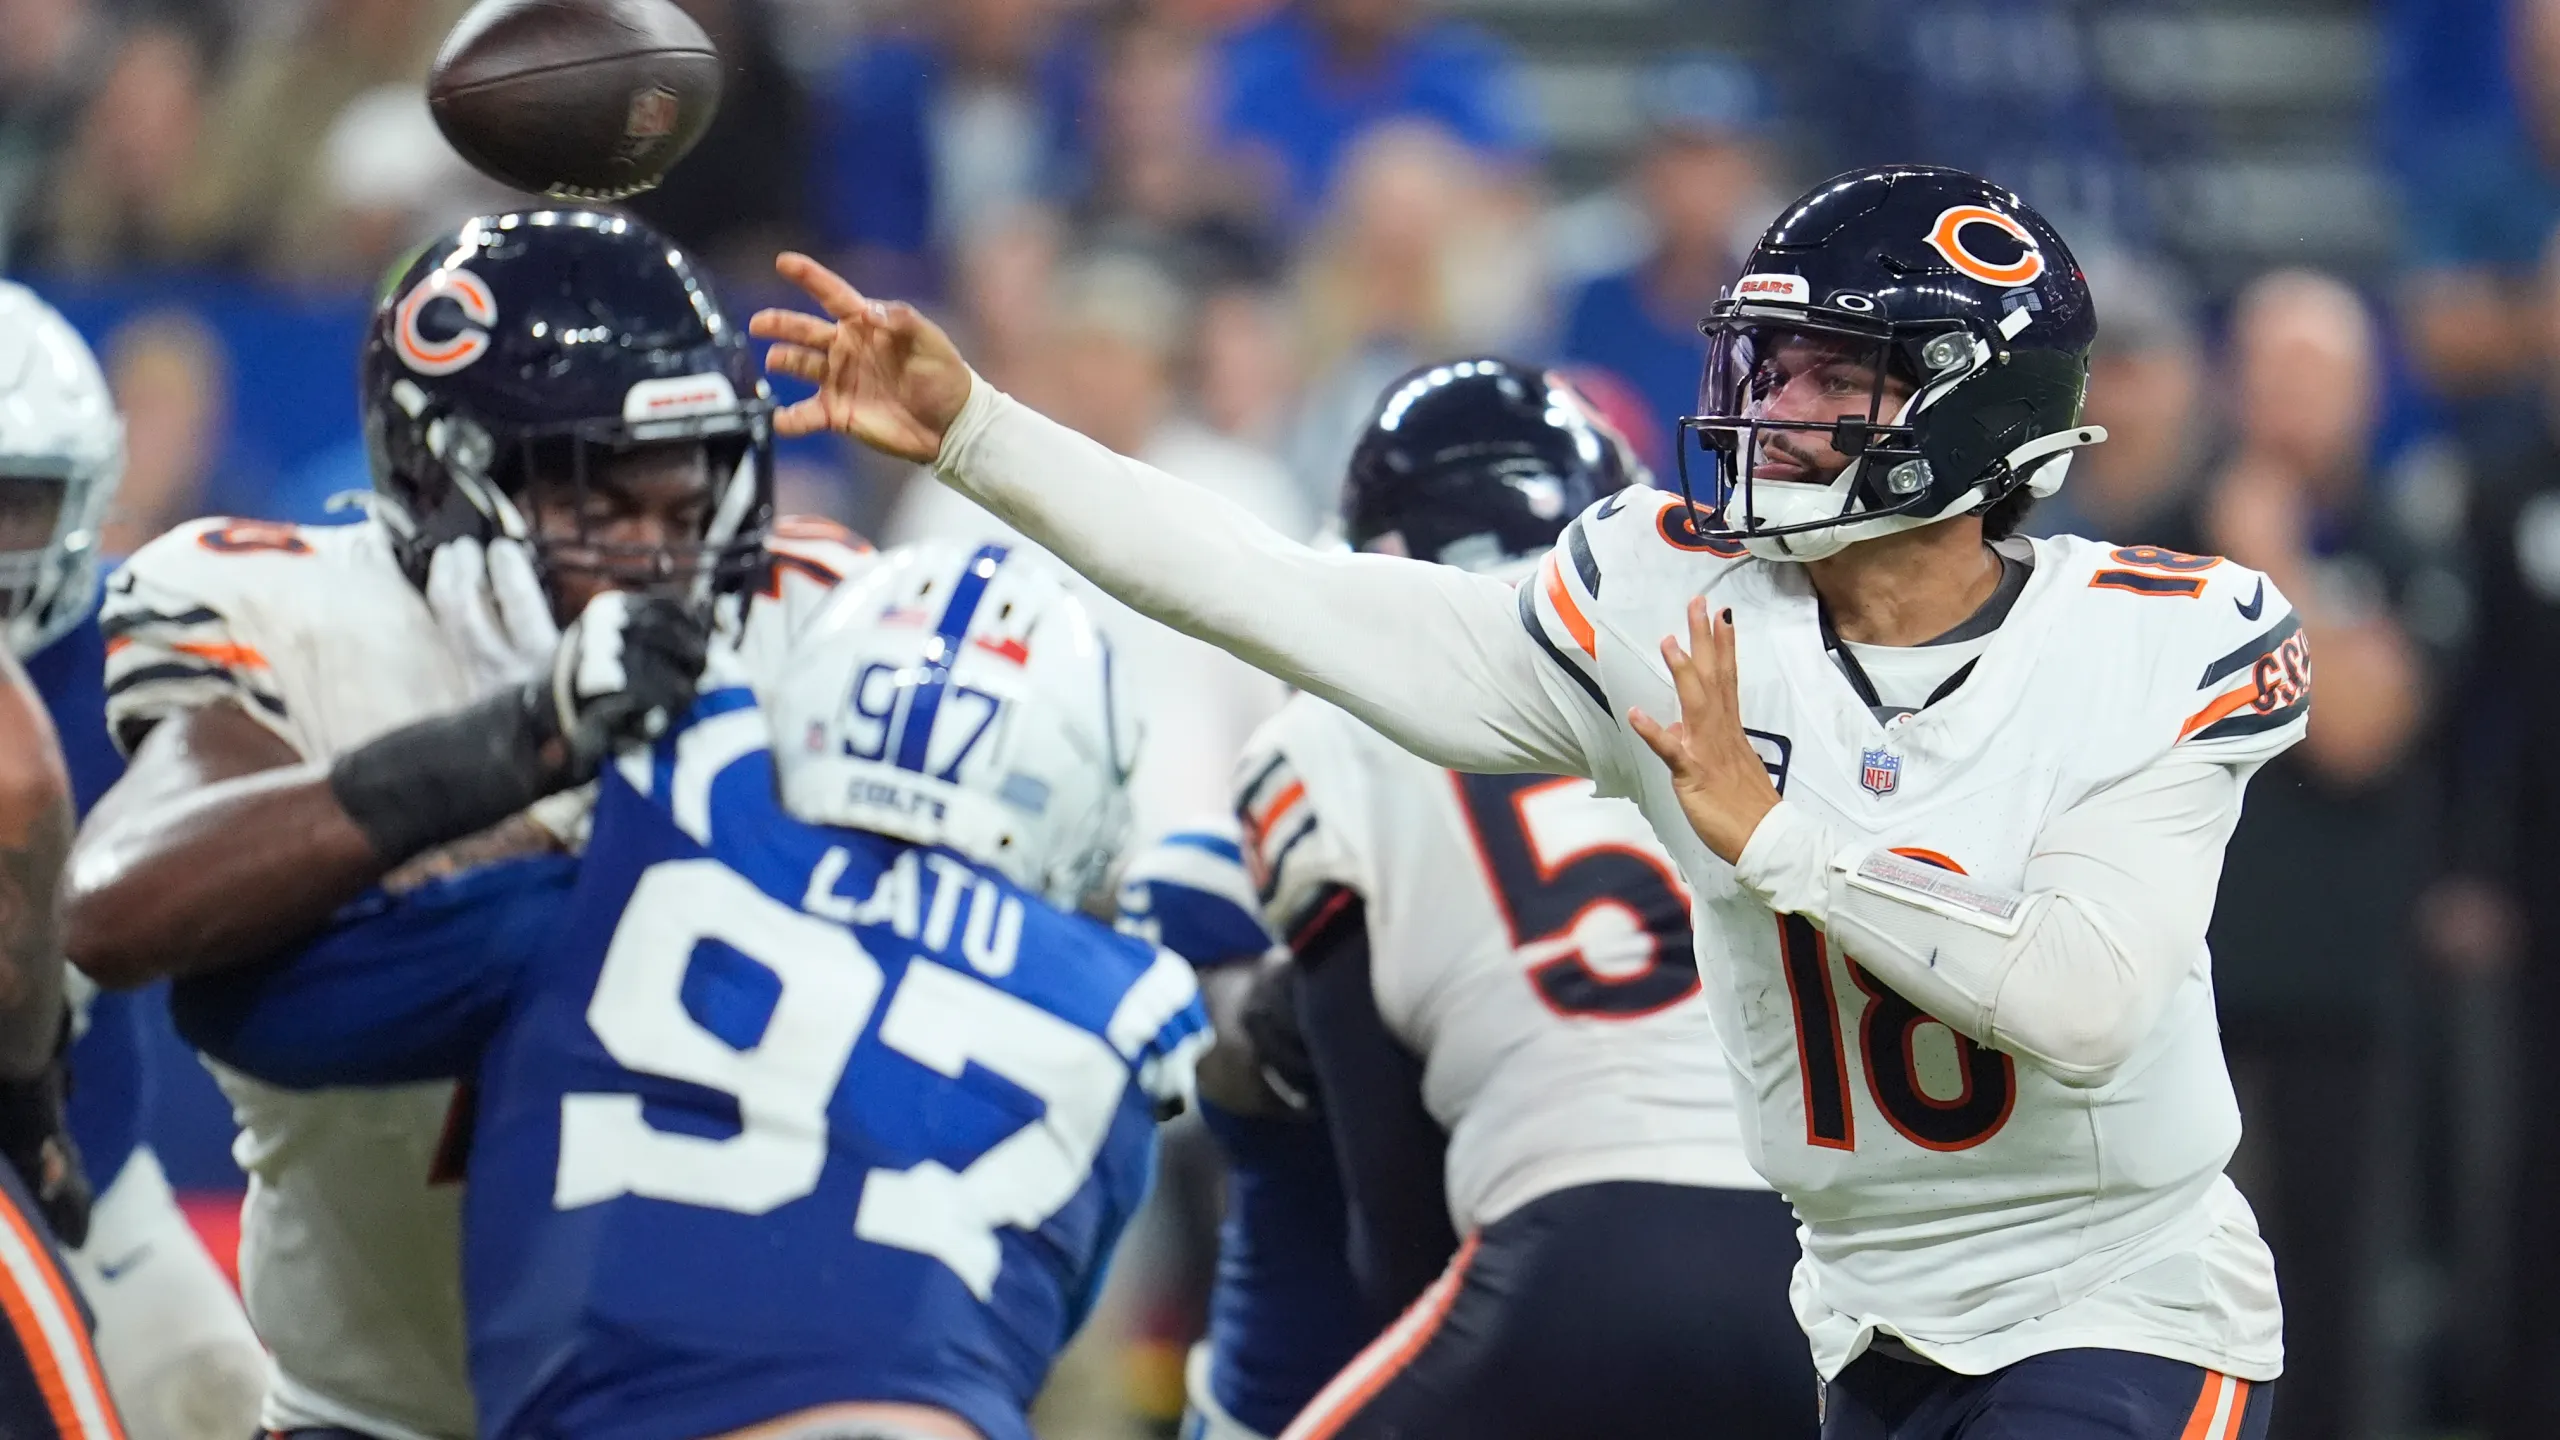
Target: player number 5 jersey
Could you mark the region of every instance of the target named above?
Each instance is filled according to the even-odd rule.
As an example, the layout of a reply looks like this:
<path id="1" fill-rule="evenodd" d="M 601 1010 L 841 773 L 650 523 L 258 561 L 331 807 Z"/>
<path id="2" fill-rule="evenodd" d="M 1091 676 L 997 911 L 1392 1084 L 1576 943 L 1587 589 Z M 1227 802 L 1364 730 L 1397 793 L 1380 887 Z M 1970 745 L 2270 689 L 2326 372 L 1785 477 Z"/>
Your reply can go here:
<path id="1" fill-rule="evenodd" d="M 1553 776 L 1452 774 L 1413 756 L 1323 700 L 1301 694 L 1258 732 L 1242 763 L 1239 808 L 1271 928 L 1284 936 L 1306 925 L 1337 886 L 1361 896 L 1369 929 L 1374 997 L 1387 1029 L 1424 1060 L 1424 1103 L 1449 1134 L 1447 1178 L 1452 1221 L 1462 1231 L 1492 1222 L 1534 1198 L 1575 1185 L 1622 1179 L 1765 1190 L 1744 1155 L 1729 1077 L 1692 956 L 1688 896 L 1639 812 L 1621 800 L 1595 798 L 1589 780 Z"/>

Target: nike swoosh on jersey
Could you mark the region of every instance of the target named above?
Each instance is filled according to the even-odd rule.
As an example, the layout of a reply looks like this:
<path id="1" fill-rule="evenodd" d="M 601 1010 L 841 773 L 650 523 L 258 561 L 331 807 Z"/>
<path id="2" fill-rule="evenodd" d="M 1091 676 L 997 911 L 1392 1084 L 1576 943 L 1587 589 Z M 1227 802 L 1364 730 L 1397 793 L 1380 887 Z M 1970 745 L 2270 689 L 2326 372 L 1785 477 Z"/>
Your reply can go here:
<path id="1" fill-rule="evenodd" d="M 113 1262 L 101 1262 L 97 1268 L 102 1281 L 112 1283 L 130 1271 L 150 1255 L 153 1247 L 147 1243 Z"/>
<path id="2" fill-rule="evenodd" d="M 2236 599 L 2232 602 L 2243 620 L 2254 621 L 2259 618 L 2263 608 L 2265 585 L 2264 577 L 2260 577 L 2256 588 L 2249 600 L 2244 603 Z"/>
<path id="3" fill-rule="evenodd" d="M 1606 519 L 1616 514 L 1623 507 L 1627 493 L 1625 488 L 1612 492 L 1602 500 L 1595 512 L 1597 518 Z"/>

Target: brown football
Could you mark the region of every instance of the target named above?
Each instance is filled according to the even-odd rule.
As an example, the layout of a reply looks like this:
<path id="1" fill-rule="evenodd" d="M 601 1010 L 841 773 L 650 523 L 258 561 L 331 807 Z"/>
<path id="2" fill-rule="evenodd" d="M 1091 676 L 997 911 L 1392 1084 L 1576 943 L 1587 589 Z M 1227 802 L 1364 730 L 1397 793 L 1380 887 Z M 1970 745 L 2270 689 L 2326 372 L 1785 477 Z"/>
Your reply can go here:
<path id="1" fill-rule="evenodd" d="M 562 199 L 612 201 L 648 190 L 691 149 L 711 121 L 721 96 L 721 59 L 704 30 L 671 0 L 481 0 L 458 21 L 433 63 L 428 80 L 429 106 L 443 135 L 465 159 L 504 184 Z"/>

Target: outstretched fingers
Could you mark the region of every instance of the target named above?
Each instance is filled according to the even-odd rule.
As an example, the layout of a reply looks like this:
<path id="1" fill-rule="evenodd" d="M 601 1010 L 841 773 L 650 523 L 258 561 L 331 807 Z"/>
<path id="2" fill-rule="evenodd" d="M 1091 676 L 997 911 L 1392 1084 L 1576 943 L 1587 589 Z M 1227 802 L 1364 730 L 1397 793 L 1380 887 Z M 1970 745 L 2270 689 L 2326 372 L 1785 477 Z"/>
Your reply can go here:
<path id="1" fill-rule="evenodd" d="M 854 318 L 871 309 L 871 303 L 845 279 L 810 256 L 794 251 L 784 251 L 776 259 L 777 272 L 805 292 L 832 316 L 839 320 Z"/>
<path id="2" fill-rule="evenodd" d="M 765 359 L 765 368 L 770 372 L 813 383 L 823 383 L 827 375 L 828 356 L 826 351 L 789 343 L 777 343 L 768 349 Z"/>
<path id="3" fill-rule="evenodd" d="M 757 338 L 785 342 L 821 350 L 828 348 L 836 333 L 836 322 L 799 311 L 769 308 L 757 312 L 749 321 L 749 333 Z"/>
<path id="4" fill-rule="evenodd" d="M 1640 708 L 1632 708 L 1626 713 L 1630 726 L 1638 736 L 1672 772 L 1676 780 L 1688 761 L 1678 730 L 1656 723 Z"/>
<path id="5" fill-rule="evenodd" d="M 831 416 L 822 396 L 814 396 L 779 408 L 772 414 L 776 433 L 784 438 L 798 438 L 827 431 L 831 428 Z"/>

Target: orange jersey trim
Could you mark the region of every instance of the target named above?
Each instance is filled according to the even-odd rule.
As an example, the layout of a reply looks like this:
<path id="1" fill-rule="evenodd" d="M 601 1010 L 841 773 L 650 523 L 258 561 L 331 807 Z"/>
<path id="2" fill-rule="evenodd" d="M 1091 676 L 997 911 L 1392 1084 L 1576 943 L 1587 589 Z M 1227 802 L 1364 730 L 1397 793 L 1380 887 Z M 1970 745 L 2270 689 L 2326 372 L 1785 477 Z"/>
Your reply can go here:
<path id="1" fill-rule="evenodd" d="M 2185 721 L 2177 737 L 2181 741 L 2237 711 L 2256 702 L 2260 693 L 2257 686 L 2253 684 L 2221 694 Z"/>
<path id="2" fill-rule="evenodd" d="M 1277 794 L 1263 814 L 1252 822 L 1257 841 L 1270 834 L 1279 821 L 1305 797 L 1306 789 L 1303 780 L 1294 780 Z"/>
<path id="3" fill-rule="evenodd" d="M 1543 564 L 1546 594 L 1561 618 L 1570 636 L 1586 654 L 1596 660 L 1596 637 L 1594 629 L 1578 606 L 1562 578 L 1555 555 L 1551 552 Z"/>
<path id="4" fill-rule="evenodd" d="M 181 641 L 173 643 L 171 648 L 178 652 L 198 657 L 226 667 L 268 668 L 268 663 L 260 652 L 253 647 L 234 643 Z"/>

